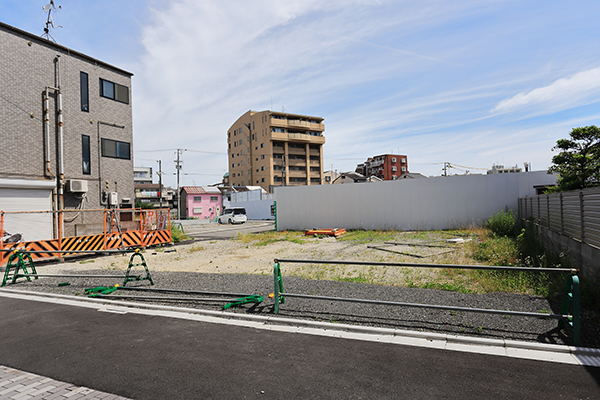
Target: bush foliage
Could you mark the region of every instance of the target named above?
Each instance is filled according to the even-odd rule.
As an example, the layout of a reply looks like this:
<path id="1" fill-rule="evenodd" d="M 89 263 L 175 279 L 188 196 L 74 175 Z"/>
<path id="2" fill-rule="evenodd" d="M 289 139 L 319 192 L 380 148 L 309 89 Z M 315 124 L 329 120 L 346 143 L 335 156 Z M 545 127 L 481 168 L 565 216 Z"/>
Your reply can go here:
<path id="1" fill-rule="evenodd" d="M 517 223 L 516 217 L 511 210 L 506 209 L 492 215 L 488 221 L 488 227 L 496 237 L 513 237 L 516 235 Z"/>

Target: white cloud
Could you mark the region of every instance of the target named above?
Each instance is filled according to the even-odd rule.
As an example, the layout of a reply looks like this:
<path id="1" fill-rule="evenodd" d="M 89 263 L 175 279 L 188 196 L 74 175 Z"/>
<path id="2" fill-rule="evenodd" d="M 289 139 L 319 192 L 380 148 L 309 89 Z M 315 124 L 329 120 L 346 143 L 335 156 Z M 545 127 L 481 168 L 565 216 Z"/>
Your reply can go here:
<path id="1" fill-rule="evenodd" d="M 580 72 L 570 77 L 558 79 L 550 85 L 532 90 L 528 92 L 522 92 L 508 99 L 500 101 L 492 111 L 499 113 L 527 110 L 534 108 L 537 115 L 549 114 L 579 106 L 590 104 L 597 102 L 600 94 L 600 67 Z"/>

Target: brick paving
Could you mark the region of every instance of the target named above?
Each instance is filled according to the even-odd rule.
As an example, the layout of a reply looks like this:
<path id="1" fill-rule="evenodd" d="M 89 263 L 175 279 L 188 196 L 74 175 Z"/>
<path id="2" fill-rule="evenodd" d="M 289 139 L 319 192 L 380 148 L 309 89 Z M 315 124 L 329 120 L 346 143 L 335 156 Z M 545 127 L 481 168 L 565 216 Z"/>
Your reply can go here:
<path id="1" fill-rule="evenodd" d="M 69 383 L 57 381 L 52 379 L 0 365 L 0 399 L 23 400 L 77 400 L 81 399 L 122 400 L 129 400 L 127 398 L 74 385 Z"/>

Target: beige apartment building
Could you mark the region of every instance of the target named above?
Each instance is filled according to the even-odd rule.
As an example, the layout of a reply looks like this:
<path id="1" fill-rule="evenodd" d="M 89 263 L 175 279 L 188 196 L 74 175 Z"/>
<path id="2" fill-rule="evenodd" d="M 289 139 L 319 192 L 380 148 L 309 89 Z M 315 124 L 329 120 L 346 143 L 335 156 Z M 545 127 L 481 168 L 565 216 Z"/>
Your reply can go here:
<path id="1" fill-rule="evenodd" d="M 229 178 L 232 186 L 260 186 L 271 193 L 276 186 L 311 185 L 323 184 L 323 144 L 325 144 L 323 118 L 268 110 L 259 112 L 249 111 L 242 115 L 228 130 L 228 144 Z"/>

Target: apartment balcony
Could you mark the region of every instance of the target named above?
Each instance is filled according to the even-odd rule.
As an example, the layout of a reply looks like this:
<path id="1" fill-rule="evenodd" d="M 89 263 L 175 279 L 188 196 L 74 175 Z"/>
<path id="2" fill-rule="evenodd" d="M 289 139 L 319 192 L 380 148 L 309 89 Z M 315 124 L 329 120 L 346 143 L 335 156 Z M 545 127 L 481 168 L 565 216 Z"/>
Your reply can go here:
<path id="1" fill-rule="evenodd" d="M 288 154 L 292 155 L 306 155 L 306 150 L 302 148 L 297 148 L 289 147 L 288 145 Z"/>
<path id="2" fill-rule="evenodd" d="M 307 134 L 299 133 L 270 132 L 271 136 L 271 140 L 276 141 L 286 141 L 301 142 L 317 144 L 325 144 L 325 136 L 316 136 Z"/>
<path id="3" fill-rule="evenodd" d="M 306 160 L 300 160 L 290 159 L 288 160 L 287 161 L 287 165 L 290 166 L 299 166 L 306 167 L 307 165 Z M 306 174 L 305 171 L 304 174 Z"/>
<path id="4" fill-rule="evenodd" d="M 324 144 L 325 142 L 325 137 L 323 136 L 316 136 L 307 134 L 295 133 L 288 133 L 287 135 L 289 141 L 313 143 L 318 144 Z"/>

